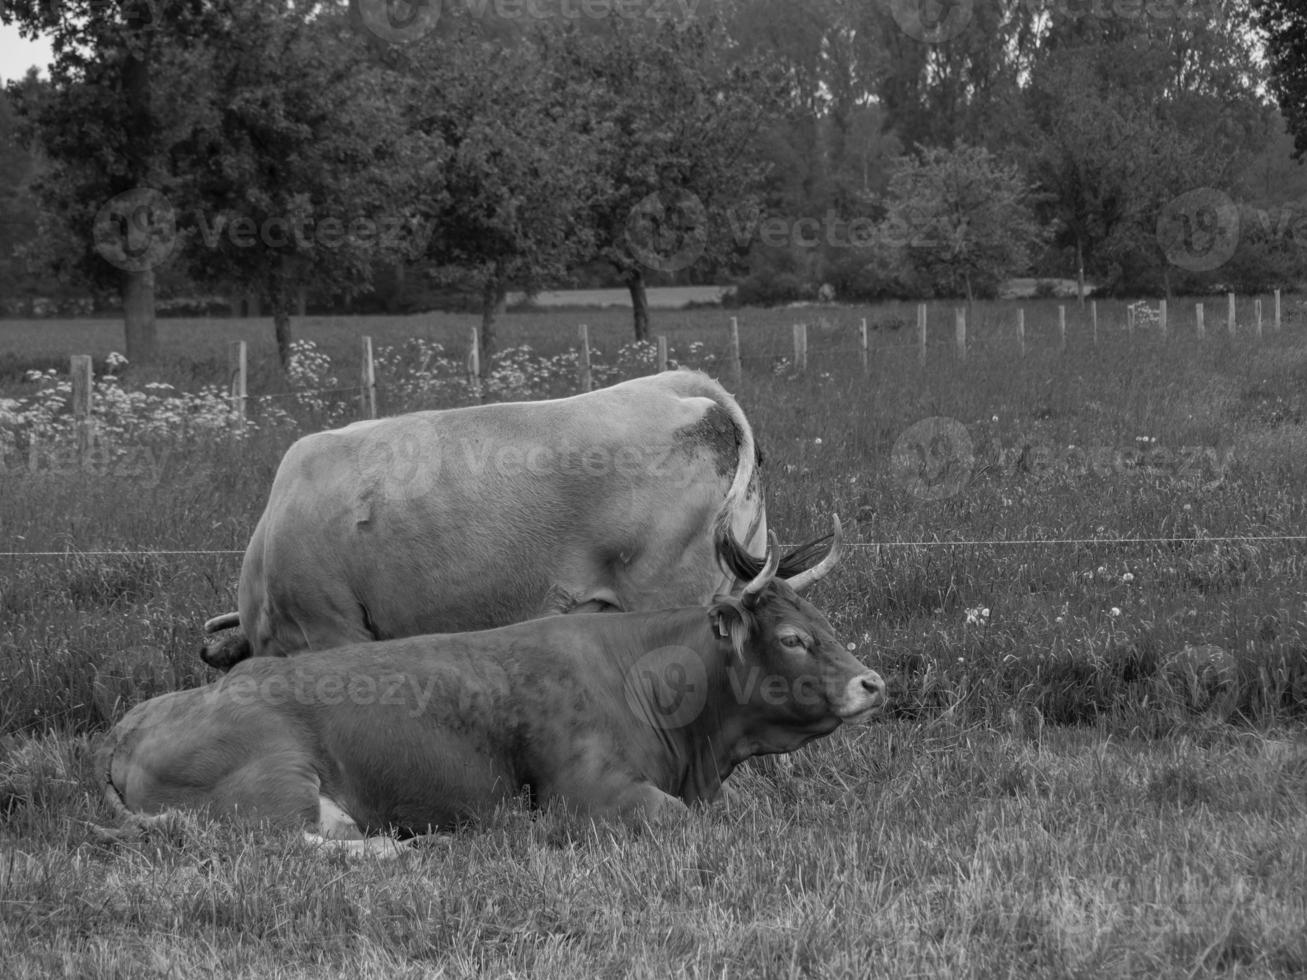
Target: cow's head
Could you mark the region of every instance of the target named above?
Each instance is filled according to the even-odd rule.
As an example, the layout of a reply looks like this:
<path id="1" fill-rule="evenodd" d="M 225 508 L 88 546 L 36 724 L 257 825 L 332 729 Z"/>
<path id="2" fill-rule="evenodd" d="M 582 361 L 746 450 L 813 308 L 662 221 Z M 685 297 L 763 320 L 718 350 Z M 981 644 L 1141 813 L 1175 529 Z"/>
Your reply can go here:
<path id="1" fill-rule="evenodd" d="M 735 655 L 730 668 L 732 689 L 749 719 L 756 724 L 757 752 L 791 751 L 813 737 L 830 732 L 842 722 L 863 720 L 885 705 L 885 684 L 879 675 L 859 662 L 834 632 L 826 617 L 798 593 L 822 577 L 839 561 L 842 528 L 835 517 L 833 540 L 827 553 L 816 566 L 797 572 L 787 580 L 776 573 L 782 563 L 773 534 L 766 559 L 753 558 L 728 537 L 719 544 L 719 557 L 727 570 L 745 584 L 739 594 L 717 597 L 709 611 L 715 630 L 730 638 Z"/>

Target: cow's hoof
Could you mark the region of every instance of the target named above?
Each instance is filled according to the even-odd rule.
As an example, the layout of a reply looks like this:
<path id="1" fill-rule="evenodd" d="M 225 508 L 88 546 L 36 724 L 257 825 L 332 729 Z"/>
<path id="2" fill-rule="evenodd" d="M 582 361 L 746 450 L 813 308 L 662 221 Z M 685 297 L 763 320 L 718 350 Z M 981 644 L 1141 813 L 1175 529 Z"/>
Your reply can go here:
<path id="1" fill-rule="evenodd" d="M 205 664 L 226 673 L 237 664 L 251 656 L 251 650 L 248 639 L 243 632 L 238 630 L 208 639 L 201 645 L 200 658 Z"/>

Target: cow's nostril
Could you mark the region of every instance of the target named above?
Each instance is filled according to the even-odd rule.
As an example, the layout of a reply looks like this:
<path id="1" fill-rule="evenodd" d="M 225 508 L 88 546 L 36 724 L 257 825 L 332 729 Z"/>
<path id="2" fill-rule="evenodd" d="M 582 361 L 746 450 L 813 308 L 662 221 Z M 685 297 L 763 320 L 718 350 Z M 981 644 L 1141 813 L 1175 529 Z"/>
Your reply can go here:
<path id="1" fill-rule="evenodd" d="M 877 675 L 871 675 L 862 677 L 862 684 L 865 690 L 873 694 L 883 694 L 885 689 L 885 685 L 882 679 Z"/>

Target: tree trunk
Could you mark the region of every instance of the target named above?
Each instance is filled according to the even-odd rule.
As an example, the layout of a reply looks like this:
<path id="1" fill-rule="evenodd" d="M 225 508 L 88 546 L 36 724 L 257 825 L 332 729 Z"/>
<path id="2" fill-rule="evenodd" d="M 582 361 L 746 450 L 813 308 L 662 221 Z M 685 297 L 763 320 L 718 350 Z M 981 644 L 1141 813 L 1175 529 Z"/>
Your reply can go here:
<path id="1" fill-rule="evenodd" d="M 291 345 L 293 340 L 290 308 L 291 304 L 290 287 L 283 270 L 279 270 L 273 281 L 270 298 L 274 323 L 274 331 L 280 367 L 284 373 L 288 370 L 291 353 Z"/>
<path id="2" fill-rule="evenodd" d="M 637 267 L 627 274 L 627 285 L 632 301 L 635 338 L 637 342 L 648 341 L 650 335 L 649 312 L 646 287 L 642 268 Z"/>
<path id="3" fill-rule="evenodd" d="M 507 285 L 495 276 L 484 282 L 482 293 L 482 317 L 480 331 L 480 372 L 482 377 L 488 376 L 490 369 L 490 360 L 497 346 L 494 330 L 497 317 L 503 313 L 506 307 Z"/>
<path id="4" fill-rule="evenodd" d="M 971 278 L 969 271 L 964 273 L 964 280 L 967 304 L 967 322 L 972 325 L 974 331 L 975 317 L 975 307 L 973 290 Z"/>
<path id="5" fill-rule="evenodd" d="M 131 364 L 151 362 L 157 355 L 157 329 L 155 313 L 155 279 L 153 269 L 148 268 L 140 272 L 127 271 L 123 273 L 122 292 L 124 317 L 125 355 Z"/>
<path id="6" fill-rule="evenodd" d="M 1085 304 L 1085 282 L 1084 265 L 1083 242 L 1078 234 L 1076 240 L 1077 284 L 1077 291 L 1078 303 L 1082 310 Z"/>

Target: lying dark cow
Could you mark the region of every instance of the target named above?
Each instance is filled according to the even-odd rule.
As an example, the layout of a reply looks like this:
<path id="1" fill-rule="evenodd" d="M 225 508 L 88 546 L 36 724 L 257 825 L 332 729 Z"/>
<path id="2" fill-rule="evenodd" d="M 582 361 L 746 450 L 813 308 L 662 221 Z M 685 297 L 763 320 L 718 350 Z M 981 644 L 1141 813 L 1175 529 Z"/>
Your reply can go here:
<path id="1" fill-rule="evenodd" d="M 672 370 L 570 398 L 413 413 L 306 436 L 287 450 L 245 555 L 238 590 L 239 611 L 206 622 L 206 633 L 242 626 L 211 641 L 202 654 L 207 663 L 225 669 L 251 655 L 282 655 L 378 639 L 491 628 L 555 613 L 644 610 L 703 603 L 731 587 L 713 555 L 716 534 L 728 530 L 754 556 L 765 551 L 767 528 L 753 433 L 739 405 L 720 385 L 702 373 Z"/>
<path id="2" fill-rule="evenodd" d="M 109 800 L 119 811 L 154 813 L 178 806 L 311 828 L 326 839 L 354 839 L 347 849 L 371 849 L 360 840 L 370 834 L 416 835 L 472 820 L 525 787 L 535 805 L 560 804 L 588 816 L 656 819 L 714 799 L 732 770 L 750 756 L 792 751 L 848 721 L 861 720 L 883 705 L 884 683 L 850 654 L 823 615 L 795 592 L 827 571 L 839 555 L 838 520 L 835 541 L 823 562 L 789 582 L 778 578 L 774 548 L 763 566 L 729 541 L 720 549 L 727 566 L 741 579 L 754 572 L 738 596 L 719 596 L 711 605 L 640 613 L 550 617 L 485 632 L 418 637 L 338 648 L 290 658 L 253 658 L 208 687 L 161 696 L 135 707 L 112 731 L 99 758 Z"/>

